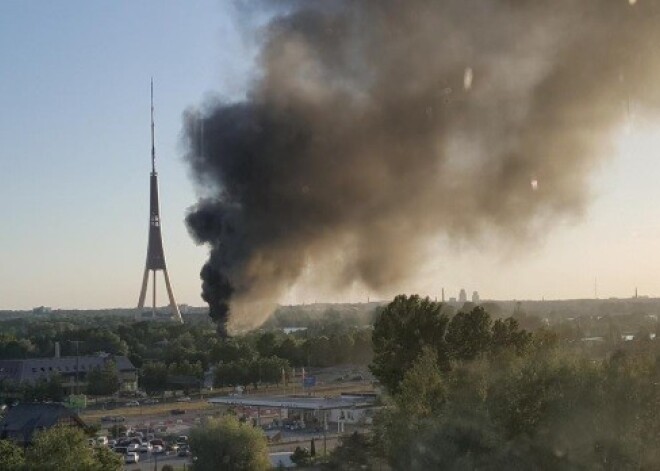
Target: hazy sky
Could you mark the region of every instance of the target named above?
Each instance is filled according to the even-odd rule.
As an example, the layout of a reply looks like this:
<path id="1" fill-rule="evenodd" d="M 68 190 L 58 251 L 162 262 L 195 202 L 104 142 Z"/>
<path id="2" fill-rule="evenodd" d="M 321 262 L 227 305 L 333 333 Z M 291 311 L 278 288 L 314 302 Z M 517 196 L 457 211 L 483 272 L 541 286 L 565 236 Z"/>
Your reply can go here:
<path id="1" fill-rule="evenodd" d="M 177 302 L 201 306 L 199 270 L 208 253 L 193 243 L 183 222 L 187 208 L 196 201 L 180 142 L 183 111 L 208 97 L 239 98 L 254 70 L 252 59 L 258 39 L 232 1 L 199 1 L 191 2 L 86 2 L 0 2 L 0 215 L 0 309 L 27 309 L 40 305 L 64 308 L 128 307 L 136 305 L 146 252 L 148 217 L 149 151 L 149 79 L 155 77 L 156 151 L 160 183 L 164 246 Z M 621 129 L 612 136 L 613 152 L 591 179 L 593 201 L 581 219 L 559 222 L 545 238 L 525 247 L 479 246 L 457 246 L 441 240 L 429 250 L 428 265 L 419 267 L 418 275 L 390 293 L 370 293 L 358 286 L 345 293 L 330 293 L 310 279 L 294 288 L 283 302 L 341 301 L 385 298 L 397 292 L 415 292 L 439 297 L 442 286 L 453 297 L 461 287 L 480 291 L 482 298 L 569 298 L 593 296 L 596 277 L 599 297 L 630 296 L 638 286 L 640 294 L 660 295 L 660 220 L 659 215 L 660 123 L 646 122 L 635 115 L 634 106 Z M 265 15 L 256 11 L 251 20 L 257 25 Z"/>

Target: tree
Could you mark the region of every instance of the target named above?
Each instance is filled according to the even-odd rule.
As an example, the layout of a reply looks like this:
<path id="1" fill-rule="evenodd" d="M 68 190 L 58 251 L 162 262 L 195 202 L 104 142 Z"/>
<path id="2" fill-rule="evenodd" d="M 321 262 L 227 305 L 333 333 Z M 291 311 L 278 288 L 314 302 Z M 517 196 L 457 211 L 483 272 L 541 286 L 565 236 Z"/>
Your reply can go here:
<path id="1" fill-rule="evenodd" d="M 395 400 L 402 412 L 412 418 L 423 418 L 430 417 L 438 413 L 446 400 L 447 392 L 438 366 L 436 353 L 427 346 L 420 357 L 416 360 L 411 369 L 406 372 Z"/>
<path id="2" fill-rule="evenodd" d="M 89 471 L 119 471 L 122 466 L 121 458 L 108 450 L 105 452 L 96 450 L 88 446 L 87 438 L 83 431 L 77 428 L 61 426 L 57 426 L 48 430 L 37 432 L 34 437 L 32 446 L 26 450 L 26 468 L 32 470 L 55 471 L 73 469 Z"/>
<path id="3" fill-rule="evenodd" d="M 510 317 L 504 320 L 500 319 L 496 320 L 492 327 L 491 351 L 496 354 L 505 350 L 509 349 L 513 350 L 516 354 L 521 355 L 525 353 L 531 345 L 532 341 L 532 334 L 518 328 L 518 323 L 514 318 Z"/>
<path id="4" fill-rule="evenodd" d="M 0 469 L 8 471 L 18 471 L 24 468 L 24 450 L 9 440 L 0 440 Z"/>
<path id="5" fill-rule="evenodd" d="M 108 361 L 103 366 L 103 368 L 96 368 L 87 374 L 87 393 L 91 395 L 100 396 L 110 396 L 119 390 L 120 384 L 118 373 L 114 362 Z"/>
<path id="6" fill-rule="evenodd" d="M 307 466 L 311 465 L 312 461 L 310 452 L 306 448 L 296 447 L 291 457 L 291 461 L 295 464 L 300 467 Z"/>
<path id="7" fill-rule="evenodd" d="M 447 347 L 445 340 L 445 335 L 449 321 L 448 316 L 442 313 L 442 305 L 429 299 L 414 295 L 408 297 L 404 295 L 399 295 L 378 314 L 372 336 L 374 352 L 374 358 L 370 367 L 371 371 L 388 390 L 393 393 L 397 393 L 405 373 L 419 357 L 426 346 L 433 349 L 437 356 L 437 360 L 442 368 L 447 368 L 448 364 Z"/>
<path id="8" fill-rule="evenodd" d="M 339 444 L 336 449 L 332 452 L 328 465 L 329 469 L 339 469 L 343 471 L 350 471 L 369 470 L 373 469 L 371 462 L 372 443 L 369 436 L 356 432 L 340 437 Z"/>
<path id="9" fill-rule="evenodd" d="M 55 374 L 49 378 L 41 378 L 33 384 L 25 384 L 21 386 L 23 400 L 28 402 L 48 400 L 56 402 L 61 402 L 64 398 L 64 389 L 62 385 L 62 379 L 59 374 Z"/>
<path id="10" fill-rule="evenodd" d="M 140 377 L 140 386 L 146 390 L 149 393 L 157 392 L 165 390 L 167 387 L 168 369 L 166 364 L 162 362 L 152 362 L 144 365 Z"/>
<path id="11" fill-rule="evenodd" d="M 277 338 L 273 332 L 269 331 L 262 334 L 257 340 L 256 345 L 257 351 L 261 357 L 269 357 L 275 354 L 275 351 L 277 347 Z"/>
<path id="12" fill-rule="evenodd" d="M 241 424 L 234 416 L 226 416 L 219 420 L 211 420 L 191 430 L 190 435 L 190 444 L 191 450 L 196 457 L 193 471 L 204 471 L 241 470 L 258 471 L 270 469 L 266 437 L 261 430 L 246 424 Z"/>
<path id="13" fill-rule="evenodd" d="M 452 358 L 463 360 L 472 360 L 489 349 L 491 340 L 491 319 L 489 315 L 482 307 L 478 306 L 467 312 L 462 311 L 457 313 L 450 321 L 447 329 L 446 340 L 449 347 Z"/>

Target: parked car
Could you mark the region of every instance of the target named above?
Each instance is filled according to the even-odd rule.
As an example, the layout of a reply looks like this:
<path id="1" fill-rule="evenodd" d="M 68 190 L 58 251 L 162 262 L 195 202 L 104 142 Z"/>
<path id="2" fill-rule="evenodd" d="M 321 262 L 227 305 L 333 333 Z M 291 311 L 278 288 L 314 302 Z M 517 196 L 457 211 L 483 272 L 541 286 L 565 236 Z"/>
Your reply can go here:
<path id="1" fill-rule="evenodd" d="M 188 436 L 184 435 L 182 435 L 177 437 L 176 442 L 178 445 L 187 444 L 188 442 Z"/>
<path id="2" fill-rule="evenodd" d="M 102 422 L 112 422 L 114 423 L 126 421 L 124 420 L 126 419 L 122 416 L 103 416 L 101 419 Z"/>
<path id="3" fill-rule="evenodd" d="M 135 407 L 140 405 L 141 404 L 137 401 L 129 401 L 124 404 L 128 407 Z"/>
<path id="4" fill-rule="evenodd" d="M 130 452 L 125 455 L 125 462 L 126 464 L 133 463 L 138 463 L 139 461 L 139 457 L 138 453 L 132 452 Z"/>
<path id="5" fill-rule="evenodd" d="M 140 446 L 139 451 L 141 453 L 147 453 L 151 452 L 153 448 L 151 444 L 147 442 L 145 442 Z"/>
<path id="6" fill-rule="evenodd" d="M 177 456 L 182 457 L 186 457 L 191 455 L 191 453 L 188 447 L 187 446 L 183 446 L 178 449 Z"/>
<path id="7" fill-rule="evenodd" d="M 191 398 L 186 396 L 184 397 L 180 397 L 175 400 L 178 402 L 191 402 Z"/>
<path id="8" fill-rule="evenodd" d="M 163 446 L 161 445 L 154 445 L 152 450 L 152 454 L 164 454 L 165 452 L 165 450 Z"/>
<path id="9" fill-rule="evenodd" d="M 140 449 L 140 444 L 136 443 L 132 443 L 128 445 L 127 449 L 127 453 L 138 453 Z"/>
<path id="10" fill-rule="evenodd" d="M 105 436 L 100 436 L 96 438 L 96 443 L 100 446 L 104 446 L 108 445 L 108 438 Z"/>
<path id="11" fill-rule="evenodd" d="M 155 404 L 159 403 L 159 400 L 154 398 L 151 398 L 143 400 L 143 404 Z"/>
<path id="12" fill-rule="evenodd" d="M 174 415 L 181 415 L 186 413 L 186 411 L 182 409 L 173 409 L 172 411 L 171 409 L 171 414 Z"/>

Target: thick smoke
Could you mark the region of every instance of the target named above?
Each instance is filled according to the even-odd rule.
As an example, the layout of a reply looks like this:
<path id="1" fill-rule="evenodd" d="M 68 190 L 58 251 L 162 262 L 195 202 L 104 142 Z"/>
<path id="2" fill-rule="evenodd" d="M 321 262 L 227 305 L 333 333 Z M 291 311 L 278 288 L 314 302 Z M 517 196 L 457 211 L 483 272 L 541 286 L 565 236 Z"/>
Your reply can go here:
<path id="1" fill-rule="evenodd" d="M 483 237 L 530 237 L 551 226 L 557 218 L 581 214 L 589 195 L 588 172 L 607 155 L 608 135 L 625 120 L 631 103 L 655 108 L 659 103 L 660 2 L 619 0 L 442 0 L 359 0 L 327 2 L 305 1 L 272 20 L 265 29 L 258 74 L 244 101 L 209 105 L 185 114 L 187 157 L 197 182 L 212 197 L 200 200 L 186 218 L 194 239 L 211 247 L 210 258 L 202 271 L 204 299 L 210 304 L 212 316 L 224 330 L 229 309 L 250 315 L 255 304 L 270 307 L 298 278 L 308 264 L 330 259 L 335 263 L 326 280 L 339 286 L 357 281 L 376 291 L 406 278 L 429 238 L 441 234 L 468 241 Z"/>

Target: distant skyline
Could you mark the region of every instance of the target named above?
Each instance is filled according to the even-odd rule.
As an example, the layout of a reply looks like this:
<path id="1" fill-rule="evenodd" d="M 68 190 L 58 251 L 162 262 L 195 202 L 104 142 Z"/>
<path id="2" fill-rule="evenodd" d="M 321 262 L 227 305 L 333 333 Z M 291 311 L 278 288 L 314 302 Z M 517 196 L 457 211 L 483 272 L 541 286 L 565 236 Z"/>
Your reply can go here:
<path id="1" fill-rule="evenodd" d="M 239 99 L 246 91 L 248 81 L 258 73 L 254 65 L 259 25 L 268 13 L 245 10 L 246 2 L 200 0 L 195 2 L 1 2 L 0 11 L 0 102 L 4 108 L 0 116 L 0 205 L 3 222 L 0 234 L 0 309 L 28 309 L 42 305 L 58 308 L 134 307 L 137 303 L 147 243 L 150 162 L 149 83 L 153 76 L 155 88 L 156 163 L 159 176 L 164 246 L 177 302 L 198 306 L 202 304 L 199 273 L 208 251 L 194 244 L 183 222 L 187 210 L 197 199 L 182 154 L 181 138 L 182 114 L 187 107 L 202 105 L 206 98 Z M 640 295 L 660 296 L 660 184 L 660 124 L 635 115 L 634 107 L 612 138 L 611 155 L 591 177 L 592 201 L 580 219 L 557 222 L 542 239 L 521 247 L 504 247 L 485 240 L 480 246 L 463 246 L 440 238 L 430 243 L 426 263 L 420 266 L 416 276 L 384 293 L 371 293 L 359 285 L 338 293 L 318 285 L 312 277 L 302 280 L 281 303 L 340 302 L 386 299 L 398 293 L 415 293 L 440 298 L 443 286 L 448 300 L 464 288 L 470 293 L 477 289 L 482 299 L 593 298 L 596 279 L 600 298 Z"/>

